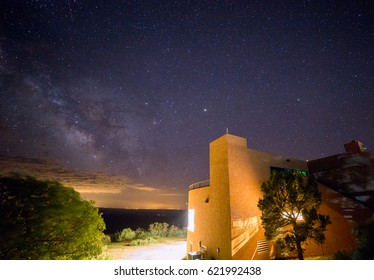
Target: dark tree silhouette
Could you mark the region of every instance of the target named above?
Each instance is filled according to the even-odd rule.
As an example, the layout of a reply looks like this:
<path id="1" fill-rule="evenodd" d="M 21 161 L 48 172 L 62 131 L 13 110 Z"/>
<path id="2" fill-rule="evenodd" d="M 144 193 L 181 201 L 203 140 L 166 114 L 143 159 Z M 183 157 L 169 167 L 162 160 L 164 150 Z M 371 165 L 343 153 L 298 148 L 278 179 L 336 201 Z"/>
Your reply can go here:
<path id="1" fill-rule="evenodd" d="M 362 260 L 373 260 L 374 258 L 374 241 L 373 237 L 374 235 L 374 214 L 366 223 L 356 226 L 355 230 L 355 234 L 357 238 L 357 242 L 355 250 L 353 252 L 353 259 Z"/>
<path id="2" fill-rule="evenodd" d="M 102 252 L 102 242 L 104 235 L 105 224 L 93 202 L 83 200 L 77 192 L 54 181 L 41 181 L 34 178 L 17 175 L 0 178 L 0 259 L 88 259 L 93 258 Z"/>
<path id="3" fill-rule="evenodd" d="M 319 244 L 323 243 L 325 239 L 324 231 L 326 230 L 327 225 L 331 223 L 329 216 L 325 216 L 318 213 L 318 209 L 321 203 L 321 194 L 318 190 L 316 181 L 311 177 L 306 177 L 297 172 L 289 171 L 278 171 L 272 173 L 268 181 L 263 183 L 261 187 L 263 198 L 259 199 L 258 206 L 262 213 L 261 219 L 267 240 L 274 240 L 281 249 L 291 252 L 297 252 L 299 259 L 303 259 L 303 251 L 302 244 L 309 239 L 312 239 Z"/>

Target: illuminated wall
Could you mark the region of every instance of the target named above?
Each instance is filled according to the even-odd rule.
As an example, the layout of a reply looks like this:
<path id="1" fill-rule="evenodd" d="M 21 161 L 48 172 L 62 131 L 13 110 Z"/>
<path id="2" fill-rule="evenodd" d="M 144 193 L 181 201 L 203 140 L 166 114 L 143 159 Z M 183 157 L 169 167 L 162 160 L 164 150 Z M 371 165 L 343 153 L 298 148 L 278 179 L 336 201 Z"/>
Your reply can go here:
<path id="1" fill-rule="evenodd" d="M 191 185 L 189 192 L 189 209 L 194 209 L 194 231 L 188 231 L 187 251 L 200 251 L 202 245 L 208 259 L 267 259 L 272 250 L 265 240 L 263 230 L 260 224 L 260 212 L 256 205 L 261 194 L 259 187 L 262 182 L 268 179 L 270 175 L 270 166 L 285 168 L 292 168 L 300 170 L 306 170 L 306 162 L 248 149 L 246 139 L 227 134 L 210 143 L 210 184 L 203 187 Z"/>
<path id="2" fill-rule="evenodd" d="M 349 250 L 354 248 L 355 242 L 354 236 L 352 234 L 355 224 L 367 220 L 373 213 L 373 211 L 362 204 L 358 203 L 336 191 L 322 184 L 319 184 L 318 188 L 322 195 L 322 204 L 319 210 L 321 213 L 329 215 L 332 224 L 327 226 L 327 230 L 325 233 L 326 241 L 320 246 L 313 242 L 309 242 L 308 246 L 305 247 L 305 256 L 311 256 L 328 254 L 332 254 L 340 250 Z"/>
<path id="3" fill-rule="evenodd" d="M 231 243 L 230 245 L 231 236 L 230 227 L 231 229 L 229 191 L 228 144 L 224 138 L 220 138 L 210 144 L 210 186 L 195 188 L 191 186 L 189 192 L 189 209 L 194 209 L 195 216 L 194 219 L 195 221 L 194 232 L 188 231 L 187 243 L 188 251 L 201 251 L 200 245 L 206 249 L 206 255 L 208 259 L 231 259 Z"/>
<path id="4" fill-rule="evenodd" d="M 189 209 L 193 211 L 193 231 L 188 229 L 187 244 L 187 251 L 203 251 L 206 259 L 267 259 L 276 256 L 274 245 L 266 241 L 260 219 L 261 213 L 257 206 L 258 201 L 261 196 L 260 185 L 269 178 L 271 169 L 291 169 L 306 173 L 308 172 L 307 162 L 254 150 L 248 149 L 246 139 L 227 134 L 210 143 L 210 182 L 191 184 L 189 191 Z M 319 188 L 323 195 L 323 204 L 321 208 L 321 213 L 329 215 L 334 223 L 328 226 L 328 230 L 326 234 L 327 239 L 323 247 L 311 243 L 306 249 L 306 256 L 313 255 L 329 254 L 345 248 L 351 248 L 355 242 L 351 233 L 354 219 L 349 219 L 346 214 L 347 208 L 343 209 L 342 205 L 347 204 L 364 218 L 372 213 L 366 208 L 346 198 L 322 185 Z"/>

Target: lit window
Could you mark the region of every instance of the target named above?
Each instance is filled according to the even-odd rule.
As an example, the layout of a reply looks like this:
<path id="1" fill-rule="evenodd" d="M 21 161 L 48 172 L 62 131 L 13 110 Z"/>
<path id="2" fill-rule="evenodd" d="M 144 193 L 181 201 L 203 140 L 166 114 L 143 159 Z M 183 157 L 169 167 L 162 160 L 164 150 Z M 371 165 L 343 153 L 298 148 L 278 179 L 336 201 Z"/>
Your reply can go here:
<path id="1" fill-rule="evenodd" d="M 189 209 L 188 212 L 188 225 L 187 229 L 192 232 L 194 232 L 194 209 Z"/>
<path id="2" fill-rule="evenodd" d="M 270 166 L 270 170 L 271 174 L 275 172 L 296 172 L 306 177 L 308 176 L 308 172 L 306 171 L 295 169 L 284 168 L 278 167 Z"/>

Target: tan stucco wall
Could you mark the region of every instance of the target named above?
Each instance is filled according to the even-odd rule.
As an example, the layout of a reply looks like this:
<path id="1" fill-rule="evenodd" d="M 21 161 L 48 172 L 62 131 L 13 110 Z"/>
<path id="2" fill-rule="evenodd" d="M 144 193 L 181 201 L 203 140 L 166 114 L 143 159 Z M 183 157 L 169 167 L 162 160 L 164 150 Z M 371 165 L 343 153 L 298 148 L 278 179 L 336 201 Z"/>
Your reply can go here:
<path id="1" fill-rule="evenodd" d="M 199 251 L 199 241 L 202 245 L 207 247 L 207 259 L 231 259 L 230 211 L 229 188 L 228 163 L 228 147 L 227 142 L 220 138 L 210 144 L 210 187 L 191 190 L 189 192 L 189 202 L 188 209 L 195 209 L 195 228 L 194 232 L 188 231 L 187 240 L 188 251 L 192 247 L 192 251 Z M 202 206 L 201 201 L 205 201 L 205 196 L 209 191 L 209 202 Z M 216 251 L 219 250 L 218 257 Z"/>

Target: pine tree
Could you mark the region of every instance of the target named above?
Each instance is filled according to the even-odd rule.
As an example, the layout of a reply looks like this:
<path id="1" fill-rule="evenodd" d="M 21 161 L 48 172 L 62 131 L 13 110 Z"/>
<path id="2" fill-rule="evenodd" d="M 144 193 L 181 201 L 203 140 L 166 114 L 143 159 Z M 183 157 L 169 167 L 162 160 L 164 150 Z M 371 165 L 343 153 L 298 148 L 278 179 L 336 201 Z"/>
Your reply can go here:
<path id="1" fill-rule="evenodd" d="M 308 239 L 312 239 L 319 244 L 323 243 L 325 239 L 324 231 L 326 230 L 327 225 L 331 223 L 329 216 L 322 215 L 318 213 L 318 209 L 321 204 L 321 193 L 318 191 L 317 184 L 313 177 L 306 177 L 297 172 L 289 171 L 278 171 L 272 173 L 268 181 L 263 183 L 261 187 L 263 198 L 259 199 L 258 206 L 262 213 L 261 219 L 265 232 L 266 239 L 276 241 L 276 244 L 282 249 L 291 252 L 297 252 L 298 258 L 303 260 L 303 250 L 302 246 Z"/>

